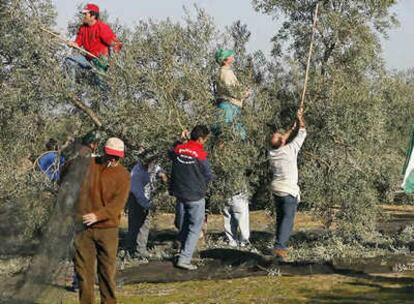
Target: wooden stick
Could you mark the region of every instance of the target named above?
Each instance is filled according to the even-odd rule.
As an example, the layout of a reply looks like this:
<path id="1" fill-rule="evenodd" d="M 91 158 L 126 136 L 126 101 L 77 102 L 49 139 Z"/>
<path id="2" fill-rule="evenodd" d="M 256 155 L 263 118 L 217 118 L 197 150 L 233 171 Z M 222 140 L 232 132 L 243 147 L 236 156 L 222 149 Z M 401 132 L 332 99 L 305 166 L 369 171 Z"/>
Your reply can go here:
<path id="1" fill-rule="evenodd" d="M 318 2 L 315 9 L 314 16 L 312 31 L 311 41 L 309 49 L 308 57 L 305 75 L 304 85 L 302 93 L 300 105 L 299 109 L 303 109 L 307 87 L 308 78 L 311 58 L 313 50 L 314 36 L 316 31 L 318 15 L 319 2 Z"/>
<path id="2" fill-rule="evenodd" d="M 68 44 L 68 40 L 65 39 L 59 35 L 47 29 L 40 27 L 41 30 L 49 34 L 58 39 L 67 45 Z M 97 58 L 98 60 L 98 57 L 84 49 L 77 46 L 70 46 L 89 56 L 93 58 Z"/>

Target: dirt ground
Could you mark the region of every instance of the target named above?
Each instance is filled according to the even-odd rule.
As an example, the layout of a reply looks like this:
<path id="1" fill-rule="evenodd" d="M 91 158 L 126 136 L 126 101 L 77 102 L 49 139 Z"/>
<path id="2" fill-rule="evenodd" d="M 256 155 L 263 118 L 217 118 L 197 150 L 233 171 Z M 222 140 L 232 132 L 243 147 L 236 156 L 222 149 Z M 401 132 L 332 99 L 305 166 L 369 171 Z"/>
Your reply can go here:
<path id="1" fill-rule="evenodd" d="M 119 303 L 168 303 L 172 304 L 185 303 L 414 303 L 414 272 L 394 273 L 366 273 L 357 271 L 342 273 L 295 275 L 286 275 L 281 273 L 282 266 L 266 273 L 254 274 L 250 277 L 227 279 L 193 280 L 169 283 L 143 283 L 120 286 L 118 290 Z M 77 303 L 77 294 L 64 289 L 70 282 L 67 282 L 48 288 L 47 297 L 38 303 Z M 253 211 L 251 215 L 251 230 L 256 233 L 266 233 L 271 235 L 274 223 L 271 215 L 262 211 Z M 407 225 L 413 223 L 414 207 L 388 206 L 384 210 L 395 219 L 393 225 Z M 173 214 L 159 214 L 153 218 L 152 229 L 152 237 L 167 232 L 174 236 Z M 295 232 L 322 229 L 322 223 L 318 221 L 308 212 L 299 212 L 295 224 Z M 208 231 L 213 235 L 221 235 L 223 230 L 223 218 L 219 215 L 210 215 L 208 221 Z M 155 274 L 161 277 L 167 275 L 168 269 Z M 121 228 L 126 229 L 126 219 L 123 217 Z M 140 275 L 138 270 L 135 275 Z"/>

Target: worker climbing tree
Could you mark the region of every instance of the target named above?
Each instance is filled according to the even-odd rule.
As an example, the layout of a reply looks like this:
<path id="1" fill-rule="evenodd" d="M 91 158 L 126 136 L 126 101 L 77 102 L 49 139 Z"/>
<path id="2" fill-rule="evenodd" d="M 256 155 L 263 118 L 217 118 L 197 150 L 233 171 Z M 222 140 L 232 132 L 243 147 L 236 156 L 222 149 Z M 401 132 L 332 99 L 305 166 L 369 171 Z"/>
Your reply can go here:
<path id="1" fill-rule="evenodd" d="M 87 4 L 80 13 L 83 15 L 83 23 L 79 28 L 75 41 L 68 41 L 68 46 L 72 47 L 76 49 L 83 48 L 86 52 L 86 54 L 79 54 L 70 56 L 65 59 L 65 65 L 68 73 L 72 80 L 76 79 L 80 71 L 85 70 L 95 70 L 95 83 L 102 89 L 108 89 L 103 78 L 109 66 L 109 58 L 111 53 L 111 49 L 116 52 L 119 52 L 122 46 L 121 42 L 117 38 L 111 29 L 107 24 L 100 20 L 99 15 L 100 11 L 98 6 L 93 4 Z"/>
<path id="2" fill-rule="evenodd" d="M 217 106 L 220 110 L 221 114 L 224 118 L 224 123 L 232 127 L 235 133 L 242 139 L 246 139 L 247 134 L 242 117 L 242 109 L 244 101 L 250 94 L 250 90 L 244 89 L 236 77 L 232 69 L 232 65 L 235 60 L 235 55 L 234 51 L 220 48 L 215 53 L 215 60 L 220 65 L 216 85 L 216 102 Z"/>

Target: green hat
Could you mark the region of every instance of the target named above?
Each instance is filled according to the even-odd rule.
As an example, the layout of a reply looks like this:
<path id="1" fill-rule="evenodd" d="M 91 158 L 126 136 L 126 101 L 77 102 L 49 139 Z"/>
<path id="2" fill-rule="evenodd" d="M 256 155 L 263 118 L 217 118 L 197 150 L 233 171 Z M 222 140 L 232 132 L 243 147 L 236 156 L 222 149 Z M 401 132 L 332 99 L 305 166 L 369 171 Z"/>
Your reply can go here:
<path id="1" fill-rule="evenodd" d="M 218 64 L 220 64 L 225 60 L 230 57 L 234 56 L 235 54 L 236 53 L 232 50 L 227 50 L 220 48 L 215 52 L 215 59 Z"/>

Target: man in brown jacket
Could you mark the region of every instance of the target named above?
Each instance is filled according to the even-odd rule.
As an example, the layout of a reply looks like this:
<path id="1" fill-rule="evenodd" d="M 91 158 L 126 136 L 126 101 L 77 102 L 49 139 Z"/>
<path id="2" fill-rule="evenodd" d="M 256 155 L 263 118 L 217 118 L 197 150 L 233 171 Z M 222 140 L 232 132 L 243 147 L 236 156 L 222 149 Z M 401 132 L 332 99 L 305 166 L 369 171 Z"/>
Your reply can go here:
<path id="1" fill-rule="evenodd" d="M 79 298 L 81 304 L 90 304 L 95 303 L 94 288 L 96 258 L 100 293 L 102 303 L 109 304 L 116 303 L 115 289 L 116 285 L 115 279 L 116 271 L 116 257 L 118 245 L 118 228 L 120 221 L 121 213 L 125 206 L 129 194 L 130 178 L 128 171 L 119 163 L 119 159 L 124 157 L 124 144 L 119 138 L 109 138 L 104 146 L 105 154 L 102 158 L 91 158 L 87 172 L 81 188 L 77 209 L 77 216 L 83 223 L 83 230 L 78 233 L 75 239 L 75 266 L 79 281 Z"/>

